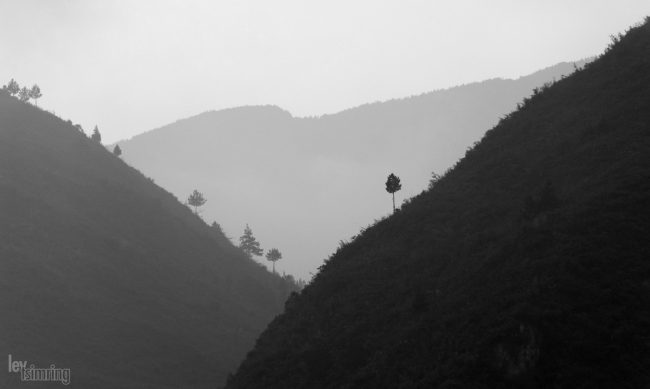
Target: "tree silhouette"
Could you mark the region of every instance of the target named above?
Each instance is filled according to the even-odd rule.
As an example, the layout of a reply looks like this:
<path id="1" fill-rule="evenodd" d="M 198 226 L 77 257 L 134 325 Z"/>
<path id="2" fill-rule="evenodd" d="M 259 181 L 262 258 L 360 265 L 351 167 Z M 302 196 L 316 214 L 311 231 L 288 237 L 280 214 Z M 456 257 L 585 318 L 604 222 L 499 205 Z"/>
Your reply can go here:
<path id="1" fill-rule="evenodd" d="M 101 144 L 101 139 L 102 141 L 101 135 L 99 131 L 97 126 L 96 125 L 91 136 L 91 140 Z"/>
<path id="2" fill-rule="evenodd" d="M 399 191 L 401 188 L 400 178 L 395 175 L 392 172 L 388 177 L 386 183 L 386 191 L 392 194 L 393 202 L 393 211 L 394 213 L 396 209 L 395 206 L 395 192 Z"/>
<path id="3" fill-rule="evenodd" d="M 85 136 L 86 136 L 86 135 L 83 128 L 80 124 L 75 124 L 74 127 L 75 128 L 82 134 Z"/>
<path id="4" fill-rule="evenodd" d="M 116 145 L 113 150 L 113 154 L 119 157 L 120 155 L 121 157 L 122 151 L 119 145 Z"/>
<path id="5" fill-rule="evenodd" d="M 29 92 L 29 97 L 33 99 L 34 99 L 36 107 L 37 105 L 38 107 L 37 101 L 42 95 L 40 88 L 38 85 L 34 84 Z"/>
<path id="6" fill-rule="evenodd" d="M 443 177 L 438 174 L 434 172 L 432 172 L 428 187 L 429 189 L 433 189 L 438 182 L 438 181 Z"/>
<path id="7" fill-rule="evenodd" d="M 30 98 L 30 90 L 26 87 L 22 87 L 18 93 L 19 100 L 23 102 L 28 102 Z"/>
<path id="8" fill-rule="evenodd" d="M 253 235 L 252 230 L 247 223 L 243 235 L 239 238 L 240 242 L 240 247 L 251 259 L 253 255 L 257 256 L 261 256 L 263 254 L 263 250 L 260 248 L 260 244 Z"/>
<path id="9" fill-rule="evenodd" d="M 21 90 L 19 84 L 12 78 L 9 82 L 5 88 L 11 96 L 13 96 L 17 95 L 20 91 Z"/>
<path id="10" fill-rule="evenodd" d="M 215 231 L 222 235 L 224 234 L 222 229 L 220 225 L 215 221 L 213 221 L 212 225 L 211 223 L 211 228 Z"/>
<path id="11" fill-rule="evenodd" d="M 275 264 L 278 260 L 282 259 L 282 255 L 280 251 L 276 248 L 273 248 L 267 251 L 266 258 L 267 260 L 272 262 L 273 266 L 273 273 L 275 273 Z"/>
<path id="12" fill-rule="evenodd" d="M 187 201 L 190 206 L 194 207 L 194 212 L 197 216 L 198 214 L 198 207 L 200 207 L 204 205 L 207 201 L 204 197 L 202 193 L 195 189 L 190 196 L 189 196 Z"/>

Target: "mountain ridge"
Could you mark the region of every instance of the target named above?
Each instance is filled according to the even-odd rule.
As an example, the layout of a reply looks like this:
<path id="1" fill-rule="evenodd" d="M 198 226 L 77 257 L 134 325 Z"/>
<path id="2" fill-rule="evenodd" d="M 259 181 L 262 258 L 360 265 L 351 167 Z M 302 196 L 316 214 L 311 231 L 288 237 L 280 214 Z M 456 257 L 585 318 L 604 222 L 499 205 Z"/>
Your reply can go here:
<path id="1" fill-rule="evenodd" d="M 564 61 L 516 78 L 500 77 L 495 77 L 486 79 L 433 90 L 399 98 L 395 98 L 367 103 L 356 106 L 332 113 L 320 115 L 313 115 L 299 118 L 319 118 L 329 116 L 334 116 L 366 107 L 375 106 L 386 104 L 404 102 L 414 99 L 430 97 L 445 92 L 453 92 L 460 89 L 475 87 L 483 83 L 508 82 L 513 82 L 527 80 L 536 80 L 529 82 L 533 85 L 541 86 L 544 82 L 548 82 L 556 78 L 560 78 L 565 75 L 573 69 L 580 68 L 586 64 L 594 60 L 594 56 L 574 61 Z"/>

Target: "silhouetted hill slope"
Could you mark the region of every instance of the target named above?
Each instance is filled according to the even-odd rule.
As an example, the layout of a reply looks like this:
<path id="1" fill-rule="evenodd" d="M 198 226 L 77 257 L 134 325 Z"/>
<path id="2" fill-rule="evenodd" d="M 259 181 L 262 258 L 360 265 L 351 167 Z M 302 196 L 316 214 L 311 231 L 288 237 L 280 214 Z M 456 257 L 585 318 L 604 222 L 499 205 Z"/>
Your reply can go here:
<path id="1" fill-rule="evenodd" d="M 58 118 L 0 92 L 0 335 L 0 355 L 11 354 L 14 360 L 26 360 L 40 367 L 56 366 L 71 368 L 72 388 L 213 388 L 224 381 L 226 373 L 236 367 L 261 331 L 280 310 L 292 286 L 247 258 L 220 233 L 208 227 L 170 194 L 153 184 L 144 176 Z M 1 387 L 17 387 L 20 376 L 3 373 L 0 379 Z"/>
<path id="2" fill-rule="evenodd" d="M 493 128 L 434 188 L 415 197 L 394 216 L 376 223 L 336 252 L 302 293 L 289 298 L 284 314 L 272 321 L 227 388 L 493 388 L 526 387 L 537 388 L 650 387 L 650 339 L 646 330 L 650 324 L 650 122 L 650 22 L 632 30 L 607 53 L 584 69 L 540 92 Z"/>
<path id="3" fill-rule="evenodd" d="M 398 200 L 417 194 L 426 186 L 432 170 L 442 173 L 475 141 L 502 116 L 514 109 L 518 101 L 531 94 L 533 89 L 573 71 L 573 64 L 563 63 L 516 80 L 496 79 L 428 93 L 403 99 L 365 105 L 336 114 L 315 118 L 292 118 L 289 113 L 273 106 L 245 107 L 209 112 L 165 126 L 119 143 L 124 152 L 123 158 L 180 198 L 184 198 L 195 188 L 199 188 L 208 198 L 204 213 L 219 220 L 225 231 L 237 238 L 248 222 L 264 247 L 278 246 L 285 255 L 277 266 L 306 278 L 336 246 L 336 242 L 352 235 L 369 220 L 382 216 L 391 210 L 391 203 L 383 189 L 386 177 L 391 171 L 402 177 L 403 191 L 398 194 Z"/>

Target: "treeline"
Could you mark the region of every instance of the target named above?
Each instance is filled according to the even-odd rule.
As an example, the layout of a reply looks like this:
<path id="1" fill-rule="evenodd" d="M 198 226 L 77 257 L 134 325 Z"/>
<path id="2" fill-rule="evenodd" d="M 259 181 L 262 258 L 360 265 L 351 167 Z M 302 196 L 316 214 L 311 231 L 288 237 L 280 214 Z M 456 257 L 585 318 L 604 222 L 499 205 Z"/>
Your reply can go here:
<path id="1" fill-rule="evenodd" d="M 1 91 L 11 96 L 17 98 L 24 103 L 28 103 L 33 99 L 35 104 L 38 107 L 37 100 L 43 96 L 40 88 L 36 83 L 30 88 L 20 86 L 19 83 L 12 78 L 8 83 L 2 86 Z M 96 125 L 90 136 L 90 139 L 95 142 L 101 144 L 102 142 L 102 137 L 97 125 Z M 83 128 L 80 124 L 73 124 L 69 119 L 67 123 L 75 128 L 84 135 L 86 135 Z M 113 149 L 113 154 L 119 157 L 122 153 L 122 151 L 118 144 Z"/>
<path id="2" fill-rule="evenodd" d="M 9 94 L 10 96 L 17 97 L 20 101 L 29 102 L 32 98 L 37 106 L 37 100 L 43 96 L 42 95 L 40 87 L 36 84 L 29 88 L 25 86 L 21 87 L 13 78 L 5 85 L 3 85 L 2 90 Z"/>
<path id="3" fill-rule="evenodd" d="M 244 252 L 248 258 L 252 260 L 256 256 L 260 257 L 264 255 L 264 251 L 259 242 L 253 234 L 252 230 L 247 223 L 243 233 L 239 239 L 240 243 L 238 247 Z M 195 189 L 188 197 L 186 204 L 192 208 L 195 215 L 199 216 L 199 208 L 208 201 L 202 193 Z M 265 258 L 272 263 L 272 272 L 276 275 L 275 267 L 275 263 L 282 258 L 282 254 L 278 248 L 272 248 L 266 251 Z M 294 285 L 300 290 L 307 284 L 303 279 L 294 279 L 294 277 L 283 273 L 282 278 Z M 210 226 L 221 234 L 225 236 L 221 227 L 216 221 Z"/>

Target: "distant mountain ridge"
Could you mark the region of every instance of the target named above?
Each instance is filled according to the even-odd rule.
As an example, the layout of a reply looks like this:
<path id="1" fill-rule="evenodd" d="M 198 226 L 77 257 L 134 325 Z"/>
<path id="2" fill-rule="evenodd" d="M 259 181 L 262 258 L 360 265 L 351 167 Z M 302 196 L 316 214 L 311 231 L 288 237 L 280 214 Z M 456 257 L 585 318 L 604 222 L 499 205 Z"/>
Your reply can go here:
<path id="1" fill-rule="evenodd" d="M 374 107 L 381 107 L 388 104 L 407 103 L 412 100 L 431 98 L 447 92 L 461 92 L 462 89 L 475 87 L 487 83 L 497 83 L 504 82 L 512 84 L 521 83 L 522 85 L 517 87 L 524 89 L 522 93 L 527 93 L 536 87 L 542 86 L 545 83 L 556 81 L 568 75 L 575 70 L 594 60 L 594 57 L 571 62 L 561 62 L 554 65 L 517 78 L 511 78 L 495 77 L 481 81 L 473 82 L 426 92 L 420 94 L 363 104 L 355 107 L 349 108 L 333 114 L 327 114 L 316 117 L 323 117 L 341 115 L 348 112 L 355 111 L 361 111 L 365 109 L 371 109 Z"/>
<path id="2" fill-rule="evenodd" d="M 0 305 L 0 354 L 44 368 L 54 365 L 71 369 L 71 388 L 212 388 L 224 382 L 227 373 L 235 368 L 268 322 L 281 311 L 284 301 L 295 285 L 269 272 L 249 259 L 217 229 L 209 227 L 174 197 L 101 146 L 87 138 L 69 123 L 0 91 Z M 5 372 L 0 377 L 0 388 L 21 387 L 20 376 Z M 53 382 L 39 387 L 61 387 L 61 383 Z"/>
<path id="3" fill-rule="evenodd" d="M 432 170 L 441 173 L 450 166 L 502 116 L 508 113 L 535 88 L 568 74 L 586 62 L 559 64 L 515 80 L 494 79 L 386 102 L 368 104 L 334 114 L 317 117 L 298 118 L 275 106 L 242 107 L 204 113 L 136 136 L 119 144 L 124 152 L 123 158 L 183 200 L 196 187 L 206 195 L 205 217 L 218 219 L 226 232 L 235 239 L 241 234 L 246 223 L 250 224 L 264 247 L 277 246 L 285 255 L 278 268 L 306 278 L 335 247 L 337 242 L 354 234 L 370 220 L 385 214 L 391 209 L 382 183 L 392 171 L 402 178 L 403 191 L 396 193 L 400 202 L 425 188 Z"/>

